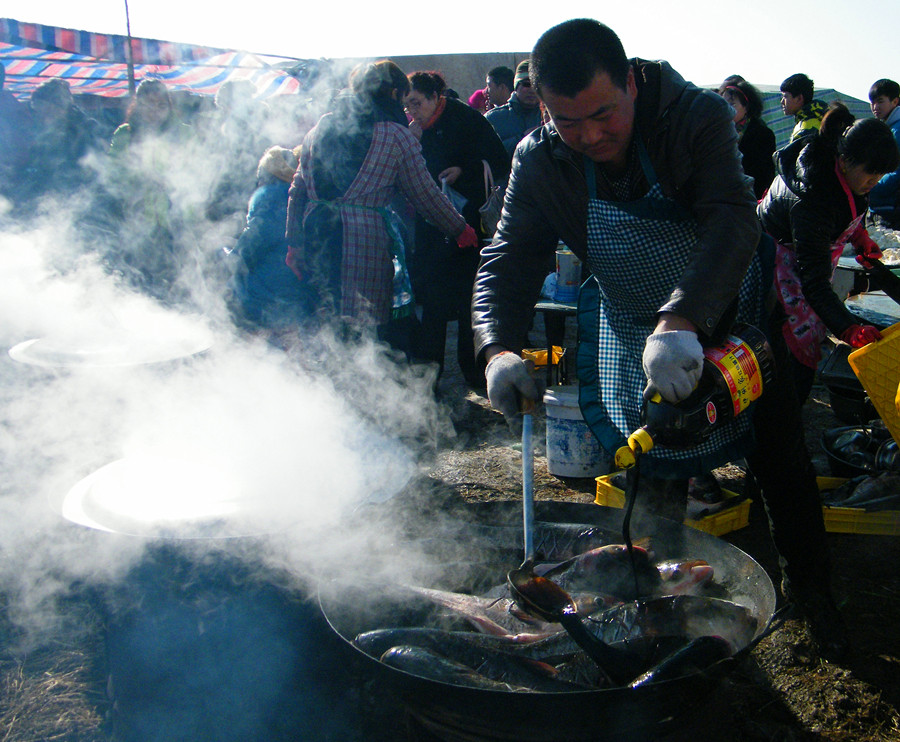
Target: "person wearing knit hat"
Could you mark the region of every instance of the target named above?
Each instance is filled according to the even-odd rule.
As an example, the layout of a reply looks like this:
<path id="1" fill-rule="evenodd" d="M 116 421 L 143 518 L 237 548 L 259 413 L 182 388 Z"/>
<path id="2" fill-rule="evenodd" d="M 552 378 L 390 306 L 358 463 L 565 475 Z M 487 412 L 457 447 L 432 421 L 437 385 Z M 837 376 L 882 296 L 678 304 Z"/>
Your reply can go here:
<path id="1" fill-rule="evenodd" d="M 514 78 L 514 90 L 517 89 L 521 82 L 529 80 L 529 61 L 526 59 L 519 63 L 516 68 Z"/>
<path id="2" fill-rule="evenodd" d="M 287 244 L 285 229 L 289 191 L 298 163 L 299 152 L 279 146 L 271 146 L 263 153 L 257 169 L 258 187 L 250 198 L 245 227 L 233 249 L 226 251 L 233 273 L 228 285 L 227 303 L 233 319 L 238 326 L 253 332 L 283 331 L 296 326 L 312 312 L 312 292 L 308 285 L 299 279 L 286 264 Z"/>
<path id="3" fill-rule="evenodd" d="M 542 125 L 542 121 L 539 98 L 532 88 L 529 76 L 529 60 L 524 60 L 517 65 L 514 77 L 514 90 L 506 104 L 488 111 L 486 117 L 501 139 L 510 157 L 519 141 L 534 129 Z"/>
<path id="4" fill-rule="evenodd" d="M 468 105 L 481 113 L 485 113 L 488 105 L 488 98 L 484 89 L 478 89 L 472 93 L 468 99 Z"/>
<path id="5" fill-rule="evenodd" d="M 260 185 L 275 179 L 288 183 L 292 181 L 298 162 L 298 155 L 289 149 L 275 145 L 267 149 L 261 159 L 257 171 L 257 179 Z"/>

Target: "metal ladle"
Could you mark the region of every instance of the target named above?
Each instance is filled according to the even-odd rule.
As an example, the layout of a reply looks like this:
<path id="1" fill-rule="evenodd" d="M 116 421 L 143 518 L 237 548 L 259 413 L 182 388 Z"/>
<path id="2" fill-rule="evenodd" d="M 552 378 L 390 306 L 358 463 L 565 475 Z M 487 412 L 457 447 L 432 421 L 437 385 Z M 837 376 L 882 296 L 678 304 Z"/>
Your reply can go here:
<path id="1" fill-rule="evenodd" d="M 546 621 L 560 623 L 575 642 L 595 662 L 601 673 L 611 684 L 622 685 L 633 679 L 641 669 L 632 667 L 634 661 L 630 654 L 621 649 L 613 648 L 588 631 L 578 614 L 575 602 L 565 590 L 550 580 L 534 573 L 532 562 L 526 561 L 523 565 L 510 571 L 506 577 L 512 595 L 521 608 Z"/>
<path id="2" fill-rule="evenodd" d="M 509 572 L 507 578 L 511 594 L 523 609 L 546 621 L 560 623 L 570 636 L 588 655 L 596 663 L 602 674 L 610 683 L 622 685 L 635 676 L 635 672 L 629 672 L 627 659 L 622 650 L 614 649 L 588 631 L 577 613 L 577 608 L 569 593 L 548 579 L 534 573 L 533 520 L 534 497 L 533 486 L 533 459 L 532 414 L 535 402 L 523 397 L 522 404 L 523 523 L 524 533 L 524 561 L 520 567 Z"/>

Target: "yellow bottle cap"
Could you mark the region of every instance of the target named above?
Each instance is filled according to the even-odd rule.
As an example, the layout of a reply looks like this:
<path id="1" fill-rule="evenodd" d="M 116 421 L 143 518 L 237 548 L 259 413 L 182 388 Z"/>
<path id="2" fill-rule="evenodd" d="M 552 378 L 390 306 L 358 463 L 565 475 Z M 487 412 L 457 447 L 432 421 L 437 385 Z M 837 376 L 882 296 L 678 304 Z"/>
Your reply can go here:
<path id="1" fill-rule="evenodd" d="M 626 445 L 619 448 L 616 452 L 614 458 L 614 464 L 617 469 L 627 469 L 632 467 L 636 464 L 636 459 L 634 453 L 630 447 Z"/>
<path id="2" fill-rule="evenodd" d="M 654 444 L 652 437 L 648 431 L 644 428 L 640 428 L 632 433 L 628 440 L 628 446 L 636 453 L 641 452 L 645 453 L 652 449 Z"/>

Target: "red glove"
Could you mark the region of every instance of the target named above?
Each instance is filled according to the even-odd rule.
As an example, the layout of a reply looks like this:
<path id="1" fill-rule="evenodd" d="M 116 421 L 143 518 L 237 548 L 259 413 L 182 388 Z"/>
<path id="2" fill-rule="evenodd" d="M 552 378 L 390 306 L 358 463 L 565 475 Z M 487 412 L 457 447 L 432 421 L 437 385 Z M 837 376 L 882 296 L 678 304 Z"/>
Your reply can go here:
<path id="1" fill-rule="evenodd" d="M 860 348 L 870 343 L 880 340 L 882 336 L 879 330 L 873 326 L 869 325 L 863 325 L 853 324 L 841 334 L 840 339 L 855 348 Z"/>
<path id="2" fill-rule="evenodd" d="M 299 248 L 295 249 L 293 246 L 288 246 L 288 250 L 286 256 L 285 263 L 296 276 L 299 280 L 304 281 L 304 276 L 300 266 L 302 254 L 302 252 Z"/>
<path id="3" fill-rule="evenodd" d="M 857 253 L 856 259 L 858 263 L 867 269 L 871 269 L 872 265 L 866 259 L 881 259 L 884 255 L 877 245 L 866 233 L 856 245 Z"/>
<path id="4" fill-rule="evenodd" d="M 473 227 L 467 224 L 464 230 L 457 239 L 457 243 L 459 248 L 479 247 L 479 239 Z"/>

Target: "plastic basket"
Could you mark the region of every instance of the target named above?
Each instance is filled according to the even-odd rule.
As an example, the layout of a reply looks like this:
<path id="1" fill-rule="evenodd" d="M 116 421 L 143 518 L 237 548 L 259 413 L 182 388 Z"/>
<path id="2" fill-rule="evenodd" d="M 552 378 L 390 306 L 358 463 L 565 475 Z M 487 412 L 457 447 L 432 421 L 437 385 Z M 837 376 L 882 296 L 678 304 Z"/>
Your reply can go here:
<path id="1" fill-rule="evenodd" d="M 868 512 L 860 508 L 847 508 L 823 506 L 823 513 L 826 531 L 834 533 L 844 533 L 868 535 L 900 535 L 900 511 L 882 511 Z M 819 476 L 817 481 L 820 492 L 836 488 L 848 480 L 846 478 L 838 477 L 825 477 Z"/>
<path id="2" fill-rule="evenodd" d="M 734 504 L 715 513 L 696 520 L 685 519 L 685 524 L 698 530 L 718 536 L 740 529 L 748 525 L 751 501 L 733 492 L 723 489 L 726 500 L 734 500 Z M 612 484 L 612 479 L 622 472 L 615 472 L 596 478 L 596 489 L 595 504 L 609 507 L 622 508 L 625 503 L 625 495 L 623 490 Z"/>
<path id="3" fill-rule="evenodd" d="M 900 383 L 900 323 L 896 323 L 883 331 L 881 340 L 854 351 L 848 357 L 848 361 L 865 389 L 872 403 L 894 439 L 900 443 L 900 416 L 895 401 Z"/>

